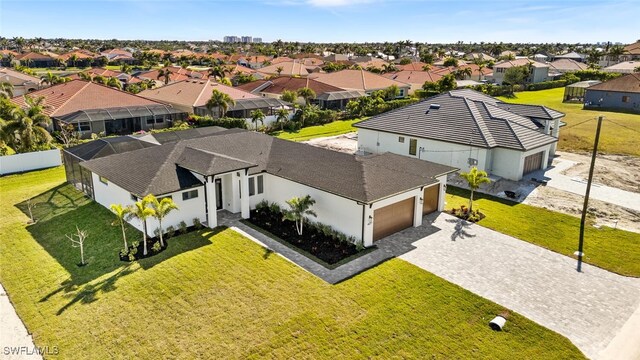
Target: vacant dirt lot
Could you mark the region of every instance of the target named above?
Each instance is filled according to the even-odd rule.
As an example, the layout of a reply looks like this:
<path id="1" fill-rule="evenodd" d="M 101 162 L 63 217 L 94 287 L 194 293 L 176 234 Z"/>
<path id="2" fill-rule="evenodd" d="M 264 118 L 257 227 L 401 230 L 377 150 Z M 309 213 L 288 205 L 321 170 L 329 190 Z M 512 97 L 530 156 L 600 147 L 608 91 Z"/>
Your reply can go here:
<path id="1" fill-rule="evenodd" d="M 336 151 L 348 153 L 352 154 L 357 151 L 357 133 L 353 132 L 342 135 L 329 137 L 318 138 L 307 141 L 304 142 L 314 146 L 326 148 Z"/>
<path id="2" fill-rule="evenodd" d="M 621 155 L 599 155 L 596 161 L 594 172 L 594 182 L 628 191 L 636 192 L 640 193 L 640 157 Z M 581 153 L 556 152 L 563 159 L 577 162 L 577 164 L 563 172 L 564 175 L 585 179 L 587 180 L 591 157 L 591 154 Z"/>

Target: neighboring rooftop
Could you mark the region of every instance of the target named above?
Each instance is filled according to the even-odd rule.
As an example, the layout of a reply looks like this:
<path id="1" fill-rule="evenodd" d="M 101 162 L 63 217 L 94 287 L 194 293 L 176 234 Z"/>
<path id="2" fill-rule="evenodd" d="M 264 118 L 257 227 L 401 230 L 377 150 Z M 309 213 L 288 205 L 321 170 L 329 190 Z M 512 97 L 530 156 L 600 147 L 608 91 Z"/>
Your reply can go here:
<path id="1" fill-rule="evenodd" d="M 383 74 L 383 76 L 387 78 L 405 83 L 416 84 L 423 84 L 426 82 L 436 82 L 444 76 L 431 71 L 424 71 L 420 70 L 416 71 L 406 70 L 396 72 Z"/>
<path id="2" fill-rule="evenodd" d="M 588 65 L 581 62 L 576 61 L 570 58 L 561 58 L 557 57 L 558 59 L 548 64 L 551 68 L 561 72 L 576 71 L 584 70 L 588 69 Z"/>
<path id="3" fill-rule="evenodd" d="M 604 91 L 623 92 L 640 93 L 640 73 L 633 73 L 627 75 L 598 84 L 588 87 L 587 91 L 595 90 Z"/>
<path id="4" fill-rule="evenodd" d="M 207 101 L 211 98 L 212 91 L 215 89 L 227 94 L 234 100 L 260 98 L 260 97 L 245 91 L 218 83 L 210 79 L 189 79 L 166 85 L 158 88 L 145 90 L 138 94 L 142 97 L 166 103 L 178 104 L 191 107 L 205 106 Z"/>
<path id="5" fill-rule="evenodd" d="M 318 95 L 329 92 L 342 91 L 343 89 L 308 78 L 300 78 L 294 77 L 283 76 L 267 80 L 259 80 L 237 86 L 236 88 L 249 92 L 256 93 L 261 92 L 273 94 L 282 94 L 284 90 L 295 91 L 301 88 L 307 87 L 313 90 Z"/>
<path id="6" fill-rule="evenodd" d="M 513 60 L 508 60 L 495 64 L 493 69 L 498 68 L 509 68 L 519 66 L 523 66 L 531 64 L 531 66 L 538 68 L 547 68 L 550 66 L 549 65 L 541 63 L 540 62 L 525 58 L 522 58 Z"/>
<path id="7" fill-rule="evenodd" d="M 32 76 L 7 68 L 0 68 L 0 82 L 6 82 L 10 83 L 15 86 L 19 86 L 28 83 L 40 84 L 41 80 L 42 79 Z"/>
<path id="8" fill-rule="evenodd" d="M 309 77 L 315 80 L 346 90 L 353 90 L 370 91 L 388 88 L 390 86 L 395 85 L 401 88 L 404 87 L 409 87 L 407 83 L 401 82 L 386 78 L 380 75 L 364 70 L 354 70 L 348 69 L 330 73 L 315 73 L 310 75 Z"/>

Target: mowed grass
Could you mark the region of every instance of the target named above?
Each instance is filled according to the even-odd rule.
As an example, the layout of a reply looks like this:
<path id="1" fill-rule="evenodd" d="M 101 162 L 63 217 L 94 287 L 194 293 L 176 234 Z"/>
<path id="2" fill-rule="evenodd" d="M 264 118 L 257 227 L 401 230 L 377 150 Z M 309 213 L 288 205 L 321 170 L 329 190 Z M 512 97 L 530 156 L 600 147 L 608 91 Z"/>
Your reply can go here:
<path id="1" fill-rule="evenodd" d="M 560 129 L 559 149 L 567 151 L 592 151 L 596 131 L 597 117 L 602 114 L 604 118 L 599 145 L 599 152 L 604 153 L 640 156 L 640 148 L 638 144 L 640 137 L 640 115 L 594 110 L 582 110 L 583 104 L 562 103 L 564 88 L 557 88 L 545 90 L 535 91 L 517 92 L 515 98 L 500 97 L 502 101 L 515 103 L 543 105 L 567 114 L 563 120 L 568 125 Z"/>
<path id="2" fill-rule="evenodd" d="M 524 204 L 520 204 L 479 193 L 474 193 L 474 208 L 479 210 L 487 216 L 477 224 L 540 246 L 567 256 L 573 256 L 578 247 L 580 219 L 572 216 Z M 585 228 L 584 243 L 585 262 L 622 275 L 640 277 L 640 234 L 606 227 L 597 229 L 587 224 Z M 469 191 L 448 185 L 446 199 L 446 210 L 463 205 L 468 206 Z"/>
<path id="3" fill-rule="evenodd" d="M 578 359 L 584 357 L 567 339 L 517 314 L 512 314 L 503 332 L 493 332 L 487 325 L 491 318 L 505 309 L 401 260 L 392 260 L 338 285 L 331 286 L 231 230 L 205 230 L 170 239 L 168 249 L 159 255 L 130 264 L 120 262 L 116 253 L 122 244 L 117 228 L 108 226 L 112 216 L 108 211 L 83 198 L 70 186 L 62 184 L 65 172 L 60 168 L 1 178 L 3 215 L 0 219 L 0 279 L 38 346 L 59 347 L 59 357 L 84 359 L 133 358 L 141 359 L 246 358 L 407 358 Z M 89 265 L 77 268 L 78 252 L 61 235 L 72 230 L 76 223 L 90 231 L 86 247 Z M 35 196 L 38 224 L 26 226 L 27 216 L 16 206 Z M 138 233 L 129 228 L 131 239 Z"/>
<path id="4" fill-rule="evenodd" d="M 307 127 L 294 132 L 284 131 L 280 132 L 276 135 L 278 138 L 295 141 L 306 141 L 314 138 L 323 137 L 335 136 L 356 131 L 358 129 L 352 126 L 358 122 L 364 120 L 364 118 L 359 118 L 359 119 L 335 121 L 329 124 Z"/>

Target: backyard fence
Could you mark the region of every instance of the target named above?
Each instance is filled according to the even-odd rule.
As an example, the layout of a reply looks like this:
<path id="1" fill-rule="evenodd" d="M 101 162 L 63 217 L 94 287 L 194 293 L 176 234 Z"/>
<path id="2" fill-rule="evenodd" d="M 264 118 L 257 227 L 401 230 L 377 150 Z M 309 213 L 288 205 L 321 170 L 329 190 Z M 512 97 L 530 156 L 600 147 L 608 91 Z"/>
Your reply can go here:
<path id="1" fill-rule="evenodd" d="M 4 156 L 0 156 L 0 175 L 4 175 L 8 174 L 40 169 L 58 166 L 62 164 L 61 154 L 59 149 L 54 149 L 50 150 L 17 154 Z"/>

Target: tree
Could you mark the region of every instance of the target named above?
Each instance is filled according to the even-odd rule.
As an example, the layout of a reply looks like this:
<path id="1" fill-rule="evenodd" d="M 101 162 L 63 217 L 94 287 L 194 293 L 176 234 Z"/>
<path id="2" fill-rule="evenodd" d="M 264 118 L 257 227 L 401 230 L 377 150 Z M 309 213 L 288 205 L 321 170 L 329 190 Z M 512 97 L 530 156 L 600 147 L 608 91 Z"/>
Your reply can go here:
<path id="1" fill-rule="evenodd" d="M 636 72 L 640 72 L 640 66 L 639 66 L 633 69 L 635 70 L 632 71 Z"/>
<path id="2" fill-rule="evenodd" d="M 131 72 L 132 68 L 129 64 L 125 63 L 124 62 L 121 66 L 121 72 L 128 74 Z"/>
<path id="3" fill-rule="evenodd" d="M 281 94 L 281 100 L 282 100 L 289 103 L 295 103 L 296 100 L 298 96 L 296 92 L 294 91 L 287 90 L 283 90 L 283 91 Z"/>
<path id="4" fill-rule="evenodd" d="M 284 70 L 282 66 L 280 66 L 276 68 L 277 75 L 280 76 L 283 70 Z"/>
<path id="5" fill-rule="evenodd" d="M 80 140 L 80 133 L 76 129 L 73 124 L 63 123 L 64 122 L 59 122 L 60 131 L 54 132 L 54 134 L 63 145 L 66 148 L 73 145 L 77 144 Z"/>
<path id="6" fill-rule="evenodd" d="M 437 81 L 438 87 L 440 92 L 444 92 L 456 89 L 457 87 L 457 83 L 455 78 L 453 74 L 447 74 Z"/>
<path id="7" fill-rule="evenodd" d="M 148 196 L 140 200 L 135 202 L 133 206 L 130 209 L 129 218 L 135 218 L 139 220 L 142 224 L 143 228 L 143 255 L 146 256 L 148 252 L 147 249 L 147 227 L 146 220 L 150 218 L 155 216 L 155 211 L 149 207 L 149 202 L 150 198 Z"/>
<path id="8" fill-rule="evenodd" d="M 302 87 L 304 88 L 301 88 L 296 91 L 298 96 L 302 97 L 304 100 L 306 105 L 309 105 L 311 100 L 312 99 L 316 98 L 316 93 L 311 89 L 307 87 Z"/>
<path id="9" fill-rule="evenodd" d="M 455 78 L 459 80 L 463 80 L 467 77 L 469 77 L 472 75 L 472 71 L 470 67 L 463 67 L 465 68 L 460 68 L 454 71 L 453 73 Z"/>
<path id="10" fill-rule="evenodd" d="M 384 90 L 384 98 L 388 100 L 392 100 L 397 98 L 400 94 L 400 90 L 397 85 L 392 85 L 390 86 Z"/>
<path id="11" fill-rule="evenodd" d="M 220 118 L 224 117 L 230 106 L 235 106 L 236 101 L 227 94 L 220 91 L 216 89 L 214 89 L 210 98 L 206 103 L 206 108 L 212 113 L 214 108 L 219 108 L 219 116 Z"/>
<path id="12" fill-rule="evenodd" d="M 258 122 L 259 122 L 263 125 L 264 125 L 264 121 L 265 115 L 260 109 L 257 109 L 250 112 L 251 121 L 255 124 L 256 128 L 256 132 L 258 129 Z"/>
<path id="13" fill-rule="evenodd" d="M 76 63 L 78 59 L 77 53 L 76 55 L 75 53 L 73 54 L 69 57 L 69 61 L 71 62 L 71 66 L 74 67 L 76 66 Z"/>
<path id="14" fill-rule="evenodd" d="M 75 234 L 68 235 L 64 235 L 71 241 L 73 247 L 80 247 L 81 261 L 80 265 L 86 265 L 85 261 L 84 260 L 84 242 L 87 238 L 88 234 L 86 230 L 80 230 L 76 224 L 76 230 L 77 230 Z M 77 237 L 77 241 L 75 238 L 73 237 Z"/>
<path id="15" fill-rule="evenodd" d="M 48 72 L 43 76 L 41 78 L 42 82 L 47 84 L 50 85 L 54 85 L 60 82 L 61 81 L 59 76 L 55 75 L 50 72 Z"/>
<path id="16" fill-rule="evenodd" d="M 281 108 L 276 111 L 276 124 L 280 123 L 281 130 L 283 130 L 284 124 L 288 119 L 289 115 L 289 111 L 285 108 Z"/>
<path id="17" fill-rule="evenodd" d="M 525 84 L 529 76 L 529 66 L 515 66 L 510 68 L 505 71 L 503 79 L 503 83 L 510 84 L 511 94 L 513 94 L 515 84 L 516 85 L 521 85 Z"/>
<path id="18" fill-rule="evenodd" d="M 18 153 L 30 152 L 49 145 L 52 139 L 45 127 L 51 124 L 51 119 L 43 112 L 44 108 L 44 97 L 33 98 L 27 95 L 24 98 L 27 105 L 25 109 L 17 107 L 11 110 L 11 114 L 12 118 L 5 124 L 2 134 L 5 142 Z"/>
<path id="19" fill-rule="evenodd" d="M 12 97 L 13 97 L 13 86 L 11 83 L 7 82 L 0 82 L 0 98 L 8 99 Z"/>
<path id="20" fill-rule="evenodd" d="M 317 217 L 317 215 L 314 211 L 310 209 L 316 202 L 310 196 L 309 194 L 304 197 L 295 197 L 287 201 L 286 202 L 290 209 L 285 211 L 283 215 L 283 219 L 289 220 L 295 222 L 298 235 L 302 235 L 303 231 L 303 224 L 306 216 L 312 216 Z"/>
<path id="21" fill-rule="evenodd" d="M 428 64 L 423 65 L 422 70 L 425 71 L 430 71 L 432 69 L 432 65 L 431 65 L 427 63 Z"/>
<path id="22" fill-rule="evenodd" d="M 118 78 L 114 77 L 110 77 L 106 79 L 106 85 L 110 87 L 115 88 L 119 90 L 122 90 L 122 84 L 120 80 Z"/>
<path id="23" fill-rule="evenodd" d="M 124 242 L 124 250 L 128 249 L 127 238 L 126 240 L 125 224 L 126 220 L 131 212 L 131 207 L 124 207 L 120 204 L 110 204 L 110 208 L 115 215 L 116 215 L 116 219 L 112 222 L 111 226 L 120 226 L 121 228 L 123 238 Z"/>
<path id="24" fill-rule="evenodd" d="M 485 171 L 479 170 L 475 167 L 472 167 L 468 173 L 462 172 L 460 174 L 461 177 L 466 180 L 468 184 L 470 189 L 469 212 L 470 213 L 472 212 L 473 200 L 474 191 L 478 189 L 482 183 L 489 183 L 492 181 L 488 177 L 487 173 Z"/>
<path id="25" fill-rule="evenodd" d="M 159 79 L 163 78 L 164 79 L 164 83 L 166 86 L 169 82 L 171 78 L 170 78 L 173 73 L 168 67 L 163 68 L 158 71 L 157 79 Z"/>
<path id="26" fill-rule="evenodd" d="M 220 65 L 216 65 L 212 67 L 211 67 L 208 72 L 208 76 L 213 76 L 215 80 L 222 79 L 224 78 L 227 71 L 226 67 Z"/>
<path id="27" fill-rule="evenodd" d="M 158 221 L 159 225 L 160 241 L 160 245 L 164 247 L 163 234 L 163 228 L 162 221 L 168 214 L 174 210 L 178 210 L 178 206 L 175 204 L 170 196 L 164 197 L 159 200 L 153 195 L 149 195 L 144 199 L 148 198 L 149 203 L 154 211 L 154 216 Z"/>
<path id="28" fill-rule="evenodd" d="M 232 86 L 232 82 L 231 81 L 228 77 L 225 77 L 221 79 L 220 78 L 219 83 L 227 86 Z"/>
<path id="29" fill-rule="evenodd" d="M 618 64 L 620 56 L 624 54 L 625 50 L 623 46 L 619 45 L 613 45 L 608 51 L 608 56 L 610 60 L 615 60 L 613 61 Z M 607 64 L 608 66 L 609 64 L 609 60 Z"/>
<path id="30" fill-rule="evenodd" d="M 450 58 L 445 59 L 443 63 L 443 65 L 449 67 L 449 66 L 458 67 L 458 60 L 452 57 L 448 57 Z"/>

